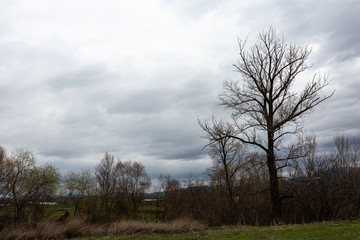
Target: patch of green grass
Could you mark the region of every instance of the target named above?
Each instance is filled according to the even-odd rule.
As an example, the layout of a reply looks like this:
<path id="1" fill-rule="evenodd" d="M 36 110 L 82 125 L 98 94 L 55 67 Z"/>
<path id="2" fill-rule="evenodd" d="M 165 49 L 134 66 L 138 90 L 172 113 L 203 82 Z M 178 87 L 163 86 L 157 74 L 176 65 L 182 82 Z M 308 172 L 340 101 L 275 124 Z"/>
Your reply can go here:
<path id="1" fill-rule="evenodd" d="M 191 234 L 169 235 L 157 235 L 135 236 L 107 236 L 87 238 L 85 239 L 95 240 L 112 240 L 123 239 L 142 240 L 146 239 L 155 240 L 175 239 L 186 240 L 194 239 L 192 240 L 211 239 L 233 239 L 238 240 L 261 239 L 286 239 L 290 240 L 299 239 L 308 239 L 315 240 L 328 239 L 332 240 L 339 239 L 349 240 L 354 239 L 360 239 L 360 220 L 356 221 L 342 221 L 318 223 L 299 225 L 270 226 L 268 227 L 244 226 L 231 227 L 209 228 L 207 230 L 200 232 Z M 85 238 L 79 238 L 77 240 L 83 239 Z"/>
<path id="2" fill-rule="evenodd" d="M 58 210 L 56 211 L 47 211 L 45 214 L 45 216 L 50 218 L 52 219 L 56 219 L 65 214 L 66 210 Z M 72 209 L 68 210 L 68 211 L 71 217 L 72 216 L 74 215 L 74 210 Z"/>
<path id="3" fill-rule="evenodd" d="M 159 207 L 151 205 L 144 205 L 142 206 L 138 209 L 145 210 L 159 211 L 163 211 L 164 209 L 164 207 L 163 206 Z"/>

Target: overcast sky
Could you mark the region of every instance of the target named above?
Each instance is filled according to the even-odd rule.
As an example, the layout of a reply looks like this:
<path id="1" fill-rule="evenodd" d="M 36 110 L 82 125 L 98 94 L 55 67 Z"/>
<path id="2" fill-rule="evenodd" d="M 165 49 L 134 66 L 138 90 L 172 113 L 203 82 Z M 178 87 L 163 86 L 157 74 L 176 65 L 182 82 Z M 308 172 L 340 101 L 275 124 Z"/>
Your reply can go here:
<path id="1" fill-rule="evenodd" d="M 236 0 L 101 0 L 0 0 L 0 144 L 9 152 L 18 147 L 30 149 L 36 154 L 40 164 L 47 162 L 52 163 L 62 171 L 85 169 L 93 169 L 107 151 L 124 160 L 135 160 L 143 163 L 151 177 L 155 178 L 161 173 L 169 173 L 175 176 L 185 176 L 191 172 L 196 176 L 212 164 L 203 147 L 206 141 L 199 136 L 203 134 L 197 123 L 197 117 L 208 118 L 214 113 L 220 116 L 225 113 L 217 104 L 217 96 L 224 80 L 238 80 L 239 76 L 231 65 L 238 60 L 237 38 L 248 39 L 249 44 L 253 43 L 259 33 L 271 25 L 291 43 L 309 43 L 313 50 L 308 63 L 314 66 L 298 80 L 306 82 L 314 73 L 325 72 L 334 80 L 323 94 L 336 90 L 334 97 L 319 106 L 305 121 L 305 128 L 315 132 L 320 143 L 324 145 L 330 141 L 336 130 L 343 130 L 353 134 L 360 134 L 360 16 L 360 1 L 305 0 L 297 1 L 277 0 L 273 1 L 257 0 L 240 1 Z"/>

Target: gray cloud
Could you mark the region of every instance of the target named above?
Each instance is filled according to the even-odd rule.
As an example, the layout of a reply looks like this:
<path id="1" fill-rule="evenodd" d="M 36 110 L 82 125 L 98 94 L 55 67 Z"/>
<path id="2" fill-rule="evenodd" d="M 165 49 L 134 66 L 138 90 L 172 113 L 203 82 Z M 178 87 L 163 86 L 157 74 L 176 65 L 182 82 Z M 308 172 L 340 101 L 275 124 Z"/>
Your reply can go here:
<path id="1" fill-rule="evenodd" d="M 58 91 L 75 88 L 81 88 L 81 89 L 95 85 L 105 80 L 103 75 L 106 70 L 100 65 L 95 65 L 93 66 L 89 66 L 85 69 L 77 69 L 76 71 L 72 71 L 66 72 L 60 75 L 55 76 L 54 79 L 49 80 L 49 84 L 54 91 Z"/>
<path id="2" fill-rule="evenodd" d="M 11 2 L 0 7 L 0 116 L 0 143 L 10 151 L 16 147 L 26 147 L 35 151 L 40 161 L 54 163 L 64 172 L 70 169 L 92 169 L 107 150 L 124 160 L 131 159 L 143 162 L 153 178 L 163 172 L 184 178 L 191 172 L 198 176 L 212 163 L 203 148 L 206 142 L 196 121 L 197 117 L 208 118 L 214 113 L 226 117 L 226 112 L 216 102 L 224 80 L 238 80 L 239 76 L 231 66 L 237 59 L 237 46 L 236 37 L 247 37 L 250 45 L 259 31 L 266 29 L 271 24 L 291 42 L 308 42 L 314 48 L 310 60 L 313 66 L 309 74 L 327 70 L 334 81 L 326 92 L 336 91 L 333 97 L 319 106 L 305 121 L 305 127 L 317 133 L 324 146 L 330 141 L 334 132 L 341 129 L 360 134 L 360 127 L 357 121 L 360 117 L 359 100 L 360 51 L 358 41 L 360 33 L 358 15 L 360 4 L 356 1 L 347 1 L 340 3 L 333 1 L 304 1 L 297 3 L 286 1 L 245 1 L 240 4 L 235 0 L 182 2 L 169 0 L 157 2 L 144 2 L 145 8 L 139 8 L 139 2 L 125 4 L 115 1 L 99 4 L 94 1 L 72 6 L 58 0 L 50 4 L 45 1 L 28 5 L 26 1 L 18 1 L 16 5 Z M 67 19 L 60 13 L 67 9 Z M 96 13 L 96 19 L 90 16 Z"/>
<path id="3" fill-rule="evenodd" d="M 168 4 L 174 8 L 183 15 L 188 16 L 192 16 L 190 17 L 196 19 L 200 17 L 204 14 L 211 11 L 215 11 L 219 5 L 219 1 L 213 0 L 206 0 L 186 1 L 166 0 L 162 1 L 166 4 Z"/>
<path id="4" fill-rule="evenodd" d="M 284 19 L 288 24 L 284 26 L 290 37 L 301 39 L 300 41 L 317 43 L 321 44 L 321 50 L 316 55 L 316 61 L 325 61 L 329 64 L 329 61 L 339 62 L 358 56 L 360 52 L 358 41 L 360 29 L 360 23 L 355 15 L 360 9 L 360 3 L 357 1 L 345 1 L 341 4 L 335 1 L 303 1 L 299 2 L 279 1 L 279 5 L 284 11 Z"/>

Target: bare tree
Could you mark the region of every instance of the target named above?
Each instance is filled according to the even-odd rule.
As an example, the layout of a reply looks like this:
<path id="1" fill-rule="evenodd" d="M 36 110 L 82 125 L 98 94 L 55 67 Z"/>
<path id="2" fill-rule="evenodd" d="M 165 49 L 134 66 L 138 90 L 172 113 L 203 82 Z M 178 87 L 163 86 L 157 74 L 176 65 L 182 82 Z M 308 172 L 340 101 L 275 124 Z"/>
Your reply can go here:
<path id="1" fill-rule="evenodd" d="M 207 170 L 213 182 L 214 182 L 224 190 L 220 192 L 223 197 L 225 194 L 226 200 L 224 206 L 227 218 L 227 221 L 232 222 L 230 223 L 236 222 L 237 214 L 236 206 L 235 201 L 235 193 L 238 189 L 238 181 L 242 170 L 243 172 L 247 164 L 246 157 L 246 150 L 244 145 L 240 142 L 233 138 L 229 136 L 225 136 L 217 141 L 211 142 L 209 145 L 210 150 L 209 154 L 213 160 L 213 166 Z M 213 136 L 215 136 L 216 132 L 212 132 Z"/>
<path id="2" fill-rule="evenodd" d="M 102 208 L 104 209 L 106 215 L 105 217 L 109 218 L 111 210 L 113 203 L 113 197 L 115 193 L 116 185 L 116 177 L 117 179 L 116 173 L 114 156 L 106 152 L 103 158 L 99 164 L 95 167 L 95 174 L 99 188 L 100 195 Z"/>
<path id="3" fill-rule="evenodd" d="M 200 126 L 207 132 L 210 142 L 214 142 L 226 137 L 231 137 L 241 142 L 258 148 L 265 152 L 267 157 L 266 164 L 268 169 L 271 200 L 271 209 L 273 221 L 281 221 L 281 197 L 279 191 L 278 176 L 279 164 L 281 160 L 277 156 L 276 150 L 281 146 L 281 142 L 285 135 L 298 133 L 301 129 L 301 118 L 320 103 L 329 98 L 332 94 L 322 97 L 319 92 L 330 83 L 327 76 L 315 76 L 306 85 L 302 91 L 294 92 L 292 88 L 298 75 L 309 68 L 306 62 L 311 51 L 307 45 L 301 45 L 287 44 L 283 39 L 278 37 L 274 29 L 270 28 L 267 32 L 259 33 L 258 42 L 247 51 L 245 42 L 239 40 L 239 60 L 234 66 L 236 70 L 242 76 L 242 81 L 225 82 L 223 90 L 219 97 L 221 105 L 230 110 L 232 121 L 226 123 L 213 121 L 213 125 L 207 121 L 200 122 Z M 222 136 L 214 138 L 213 134 L 214 128 L 222 130 Z"/>
<path id="4" fill-rule="evenodd" d="M 159 177 L 160 186 L 163 192 L 163 205 L 162 220 L 165 220 L 167 218 L 174 218 L 179 217 L 182 210 L 181 207 L 181 190 L 180 192 L 181 185 L 179 181 L 173 178 L 168 174 L 161 174 Z"/>
<path id="5" fill-rule="evenodd" d="M 339 219 L 347 219 L 357 217 L 359 212 L 358 206 L 360 197 L 359 192 L 359 171 L 358 164 L 360 149 L 358 140 L 342 133 L 337 133 L 334 138 L 334 143 L 332 148 L 320 152 L 317 150 L 316 139 L 314 135 L 308 135 L 298 143 L 301 158 L 294 162 L 293 169 L 289 175 L 291 178 L 288 185 L 288 190 L 292 191 L 294 198 L 287 202 L 288 209 L 283 212 L 288 212 L 287 217 L 291 216 L 293 222 L 304 222 L 319 221 Z"/>
<path id="6" fill-rule="evenodd" d="M 1 146 L 0 147 L 0 163 L 1 163 L 5 160 L 6 156 L 6 152 L 4 148 Z"/>
<path id="7" fill-rule="evenodd" d="M 145 170 L 145 168 L 141 163 L 129 161 L 125 162 L 120 161 L 119 158 L 115 163 L 115 157 L 109 153 L 105 153 L 104 157 L 98 165 L 96 166 L 95 173 L 99 187 L 101 199 L 101 203 L 106 215 L 108 221 L 112 212 L 118 216 L 123 213 L 129 214 L 128 213 L 129 206 L 124 206 L 128 203 L 131 203 L 133 217 L 136 217 L 138 206 L 147 189 L 151 186 L 151 181 Z"/>
<path id="8" fill-rule="evenodd" d="M 118 178 L 117 185 L 117 191 L 119 195 L 129 198 L 132 205 L 133 213 L 133 217 L 136 217 L 139 204 L 144 195 L 146 190 L 148 190 L 151 185 L 151 179 L 147 174 L 144 165 L 138 162 L 127 161 L 125 162 L 118 161 L 116 168 Z"/>
<path id="9" fill-rule="evenodd" d="M 0 206 L 2 206 L 2 205 L 8 194 L 7 194 L 8 189 L 7 184 L 7 175 L 8 173 L 7 168 L 8 170 L 7 164 L 6 153 L 5 149 L 1 146 L 0 147 Z"/>

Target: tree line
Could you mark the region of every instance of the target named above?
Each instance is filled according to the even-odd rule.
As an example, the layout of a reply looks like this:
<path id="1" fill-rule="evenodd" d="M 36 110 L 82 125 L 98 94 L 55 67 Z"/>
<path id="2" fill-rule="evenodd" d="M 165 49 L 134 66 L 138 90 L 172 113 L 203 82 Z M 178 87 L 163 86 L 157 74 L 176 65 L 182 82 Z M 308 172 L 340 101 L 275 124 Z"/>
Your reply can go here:
<path id="1" fill-rule="evenodd" d="M 183 216 L 190 216 L 211 226 L 230 224 L 265 225 L 274 224 L 274 219 L 272 213 L 270 185 L 270 178 L 266 163 L 266 155 L 259 152 L 252 152 L 235 142 L 231 142 L 232 146 L 223 147 L 220 143 L 209 150 L 213 158 L 213 164 L 205 172 L 206 178 L 201 180 L 190 177 L 183 184 L 167 175 L 161 177 L 161 188 L 164 192 L 164 205 L 165 210 L 160 217 L 167 219 L 173 219 Z M 360 139 L 338 132 L 334 137 L 333 146 L 325 151 L 318 149 L 315 135 L 308 135 L 294 143 L 298 157 L 294 160 L 288 162 L 288 168 L 279 173 L 278 178 L 281 212 L 281 222 L 275 223 L 302 223 L 318 221 L 326 221 L 344 219 L 358 219 L 360 215 L 360 193 L 359 189 L 360 179 L 359 157 L 360 153 Z"/>
<path id="2" fill-rule="evenodd" d="M 211 226 L 227 224 L 241 224 L 266 225 L 274 223 L 271 212 L 271 194 L 269 188 L 270 177 L 266 167 L 266 156 L 260 152 L 249 151 L 245 146 L 229 139 L 210 146 L 209 151 L 213 164 L 206 170 L 201 178 L 195 178 L 190 175 L 187 179 L 180 181 L 167 174 L 160 174 L 159 183 L 154 189 L 158 192 L 151 195 L 146 195 L 150 188 L 151 181 L 142 164 L 135 161 L 121 161 L 107 152 L 96 166 L 93 174 L 90 170 L 70 171 L 61 176 L 58 169 L 51 165 L 37 166 L 35 159 L 35 155 L 28 150 L 18 149 L 8 156 L 1 147 L 1 183 L 1 208 L 13 207 L 13 211 L 7 214 L 7 221 L 39 221 L 44 218 L 43 201 L 66 201 L 74 206 L 73 216 L 85 217 L 89 222 L 100 223 L 123 219 L 145 219 L 138 209 L 144 207 L 144 198 L 152 199 L 150 204 L 154 217 L 148 218 L 157 221 L 168 221 L 184 217 L 194 219 Z M 315 135 L 308 135 L 293 143 L 293 154 L 298 157 L 288 162 L 288 168 L 279 174 L 279 190 L 281 202 L 282 223 L 299 223 L 340 219 L 357 219 L 360 215 L 360 170 L 359 165 L 360 139 L 342 133 L 336 133 L 332 147 L 325 151 L 318 149 Z"/>
<path id="3" fill-rule="evenodd" d="M 49 163 L 43 166 L 37 166 L 35 155 L 31 151 L 24 149 L 17 149 L 9 155 L 6 154 L 5 149 L 0 146 L 0 209 L 12 207 L 13 211 L 5 218 L 10 221 L 12 219 L 16 222 L 31 220 L 37 221 L 44 217 L 44 202 L 65 199 L 75 206 L 74 216 L 87 216 L 89 221 L 96 222 L 109 221 L 122 215 L 128 218 L 136 218 L 139 205 L 145 193 L 151 187 L 151 180 L 147 174 L 144 167 L 141 163 L 134 161 L 124 161 L 116 160 L 112 154 L 106 153 L 101 161 L 96 165 L 94 173 L 89 170 L 76 171 L 70 171 L 61 176 L 58 169 Z"/>

